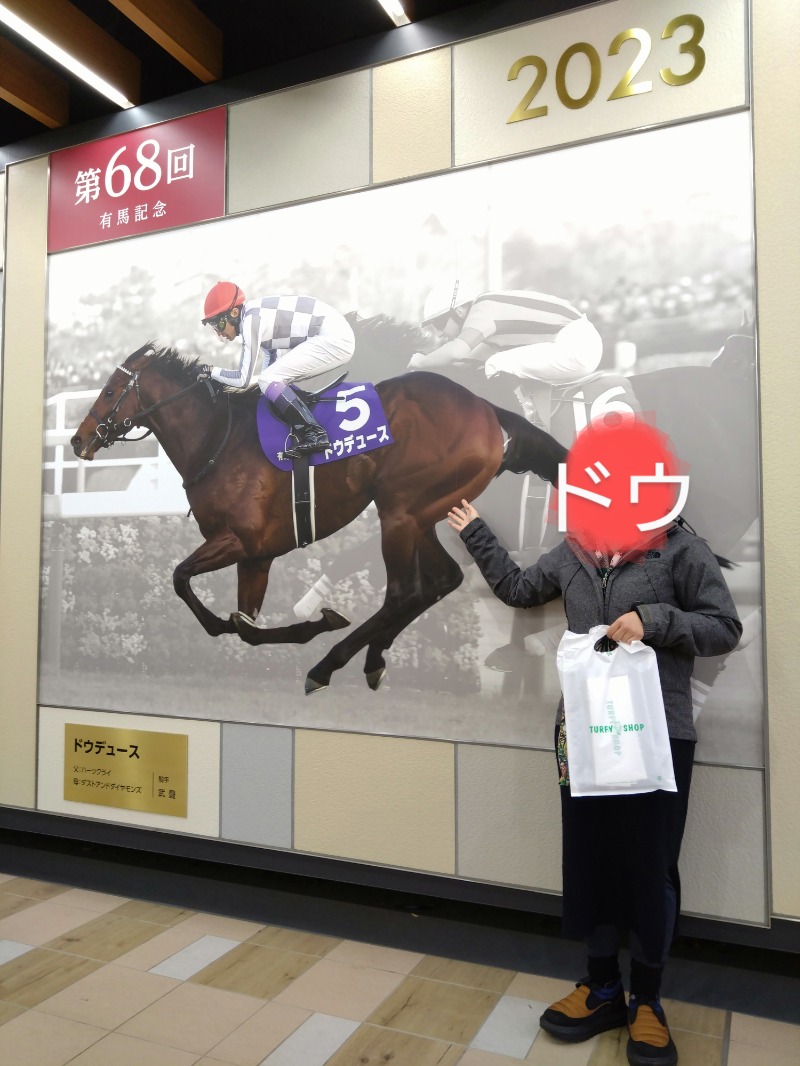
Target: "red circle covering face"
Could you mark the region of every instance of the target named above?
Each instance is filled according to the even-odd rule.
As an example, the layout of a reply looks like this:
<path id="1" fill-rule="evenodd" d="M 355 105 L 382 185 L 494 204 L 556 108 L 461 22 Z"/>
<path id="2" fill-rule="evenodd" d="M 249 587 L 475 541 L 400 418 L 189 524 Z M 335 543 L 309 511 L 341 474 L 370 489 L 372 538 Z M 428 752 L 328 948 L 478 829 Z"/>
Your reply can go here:
<path id="1" fill-rule="evenodd" d="M 635 415 L 613 413 L 593 422 L 577 436 L 567 456 L 565 477 L 561 471 L 556 501 L 559 528 L 587 551 L 637 553 L 652 547 L 660 541 L 685 503 L 689 480 L 684 468 L 673 454 L 667 437 Z"/>

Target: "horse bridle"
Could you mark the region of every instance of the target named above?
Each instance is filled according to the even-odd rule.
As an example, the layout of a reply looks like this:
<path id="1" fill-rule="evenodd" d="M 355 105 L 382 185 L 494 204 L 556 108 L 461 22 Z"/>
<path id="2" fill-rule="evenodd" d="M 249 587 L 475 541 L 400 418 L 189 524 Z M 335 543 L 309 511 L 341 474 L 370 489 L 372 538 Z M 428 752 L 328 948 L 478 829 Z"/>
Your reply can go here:
<path id="1" fill-rule="evenodd" d="M 132 428 L 157 410 L 177 400 L 200 385 L 204 385 L 208 388 L 213 404 L 217 399 L 217 394 L 211 382 L 207 377 L 197 380 L 173 395 L 142 410 L 139 388 L 139 377 L 142 367 L 138 367 L 132 370 L 123 365 L 118 365 L 117 369 L 128 375 L 129 380 L 103 422 L 93 406 L 89 414 L 96 419 L 95 436 L 100 441 L 99 447 L 107 448 L 118 442 L 139 442 L 153 433 L 153 428 L 144 427 L 145 431 L 141 436 L 133 438 L 126 435 Z M 228 396 L 228 418 L 226 431 L 223 440 L 213 455 L 193 478 L 183 483 L 184 489 L 189 488 L 204 478 L 214 466 L 225 447 L 229 438 L 232 426 L 232 407 Z M 137 410 L 133 415 L 118 422 L 113 418 L 133 388 L 136 393 Z"/>
<path id="2" fill-rule="evenodd" d="M 118 442 L 135 442 L 143 440 L 153 432 L 152 428 L 145 427 L 145 431 L 140 437 L 132 438 L 125 434 L 158 409 L 173 402 L 203 383 L 207 386 L 214 403 L 217 395 L 210 381 L 206 379 L 196 381 L 173 395 L 142 410 L 139 388 L 139 377 L 142 367 L 131 370 L 123 365 L 118 365 L 116 369 L 128 375 L 129 379 L 104 421 L 93 406 L 88 414 L 95 418 L 97 423 L 94 432 L 102 447 L 107 448 Z M 114 420 L 116 414 L 133 388 L 136 393 L 137 411 L 131 416 L 118 421 Z"/>

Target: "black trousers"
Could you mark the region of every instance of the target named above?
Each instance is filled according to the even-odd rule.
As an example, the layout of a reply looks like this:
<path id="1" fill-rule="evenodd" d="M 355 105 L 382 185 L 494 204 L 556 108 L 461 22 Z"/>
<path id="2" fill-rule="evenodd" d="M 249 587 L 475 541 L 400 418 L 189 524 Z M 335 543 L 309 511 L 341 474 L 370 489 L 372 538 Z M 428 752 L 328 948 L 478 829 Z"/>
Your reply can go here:
<path id="1" fill-rule="evenodd" d="M 680 884 L 678 862 L 687 813 L 695 745 L 692 741 L 670 740 L 678 792 L 657 791 L 640 795 L 572 798 L 568 786 L 560 787 L 562 812 L 563 934 L 584 940 L 601 927 L 611 927 L 630 932 L 641 962 L 654 967 L 663 966 L 674 935 L 680 907 Z"/>

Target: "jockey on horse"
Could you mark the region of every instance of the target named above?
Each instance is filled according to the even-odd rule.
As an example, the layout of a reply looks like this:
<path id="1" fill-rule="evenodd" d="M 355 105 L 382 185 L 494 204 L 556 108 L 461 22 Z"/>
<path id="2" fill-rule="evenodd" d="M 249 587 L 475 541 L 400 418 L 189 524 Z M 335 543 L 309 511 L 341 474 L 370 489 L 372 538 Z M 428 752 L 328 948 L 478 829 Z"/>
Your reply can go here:
<path id="1" fill-rule="evenodd" d="M 564 299 L 533 291 L 500 290 L 482 293 L 475 297 L 459 296 L 459 284 L 457 280 L 440 293 L 435 289 L 426 302 L 422 324 L 435 346 L 426 352 L 413 354 L 408 369 L 434 370 L 455 365 L 484 364 L 487 379 L 502 374 L 554 384 L 574 382 L 593 373 L 599 365 L 603 354 L 602 339 L 593 324 L 576 308 Z"/>
<path id="2" fill-rule="evenodd" d="M 263 366 L 256 380 L 279 418 L 291 428 L 296 444 L 283 452 L 289 459 L 324 451 L 331 446 L 329 438 L 307 406 L 292 388 L 292 383 L 341 367 L 351 359 L 355 344 L 353 330 L 342 314 L 322 301 L 307 295 L 282 294 L 247 301 L 243 291 L 234 282 L 220 281 L 206 295 L 202 323 L 211 325 L 220 341 L 231 341 L 240 336 L 242 344 L 239 365 L 234 371 L 204 364 L 199 367 L 199 378 L 205 377 L 234 388 L 243 389 L 250 385 L 259 353 L 263 358 Z"/>

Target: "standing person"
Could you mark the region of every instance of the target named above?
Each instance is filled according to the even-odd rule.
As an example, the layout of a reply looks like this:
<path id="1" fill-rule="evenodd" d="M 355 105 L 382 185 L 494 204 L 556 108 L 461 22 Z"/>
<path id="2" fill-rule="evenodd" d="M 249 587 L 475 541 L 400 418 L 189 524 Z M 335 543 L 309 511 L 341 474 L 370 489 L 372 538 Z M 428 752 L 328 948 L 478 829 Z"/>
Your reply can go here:
<path id="1" fill-rule="evenodd" d="M 355 344 L 353 330 L 342 314 L 322 301 L 307 295 L 273 295 L 248 301 L 239 286 L 232 282 L 224 281 L 216 283 L 206 296 L 202 323 L 211 325 L 220 341 L 231 341 L 239 337 L 242 343 L 238 369 L 230 370 L 204 364 L 198 368 L 200 373 L 230 387 L 245 389 L 251 382 L 259 355 L 263 357 L 262 369 L 255 379 L 281 420 L 291 427 L 296 444 L 283 453 L 290 458 L 323 451 L 330 447 L 329 438 L 310 410 L 291 387 L 293 382 L 339 368 L 351 360 Z"/>
<path id="2" fill-rule="evenodd" d="M 562 597 L 570 631 L 585 634 L 595 625 L 608 624 L 607 636 L 620 643 L 641 640 L 655 648 L 678 792 L 657 791 L 635 795 L 572 798 L 569 786 L 569 738 L 565 732 L 562 698 L 556 722 L 556 745 L 562 812 L 563 876 L 563 931 L 586 942 L 587 972 L 570 995 L 549 1006 L 539 1024 L 554 1037 L 569 1042 L 580 1042 L 606 1030 L 629 1025 L 628 1059 L 632 1066 L 673 1066 L 678 1056 L 659 997 L 662 975 L 680 909 L 679 853 L 686 817 L 696 735 L 693 721 L 690 682 L 695 656 L 715 656 L 734 649 L 743 630 L 715 557 L 705 541 L 673 524 L 655 550 L 630 558 L 587 552 L 569 536 L 524 572 L 516 565 L 471 504 L 464 500 L 448 513 L 448 522 L 459 534 L 495 595 L 512 607 L 534 607 Z M 631 953 L 630 1000 L 626 1007 L 618 954 L 626 930 Z"/>
<path id="3" fill-rule="evenodd" d="M 409 363 L 409 368 L 429 370 L 455 365 L 484 362 L 486 377 L 491 378 L 502 373 L 525 379 L 535 379 L 552 384 L 561 384 L 578 380 L 594 372 L 600 364 L 603 352 L 602 338 L 592 323 L 567 300 L 534 291 L 498 290 L 465 300 L 458 295 L 459 284 L 455 281 L 449 307 L 427 306 L 423 326 L 431 334 L 436 347 L 426 353 L 415 353 Z"/>

